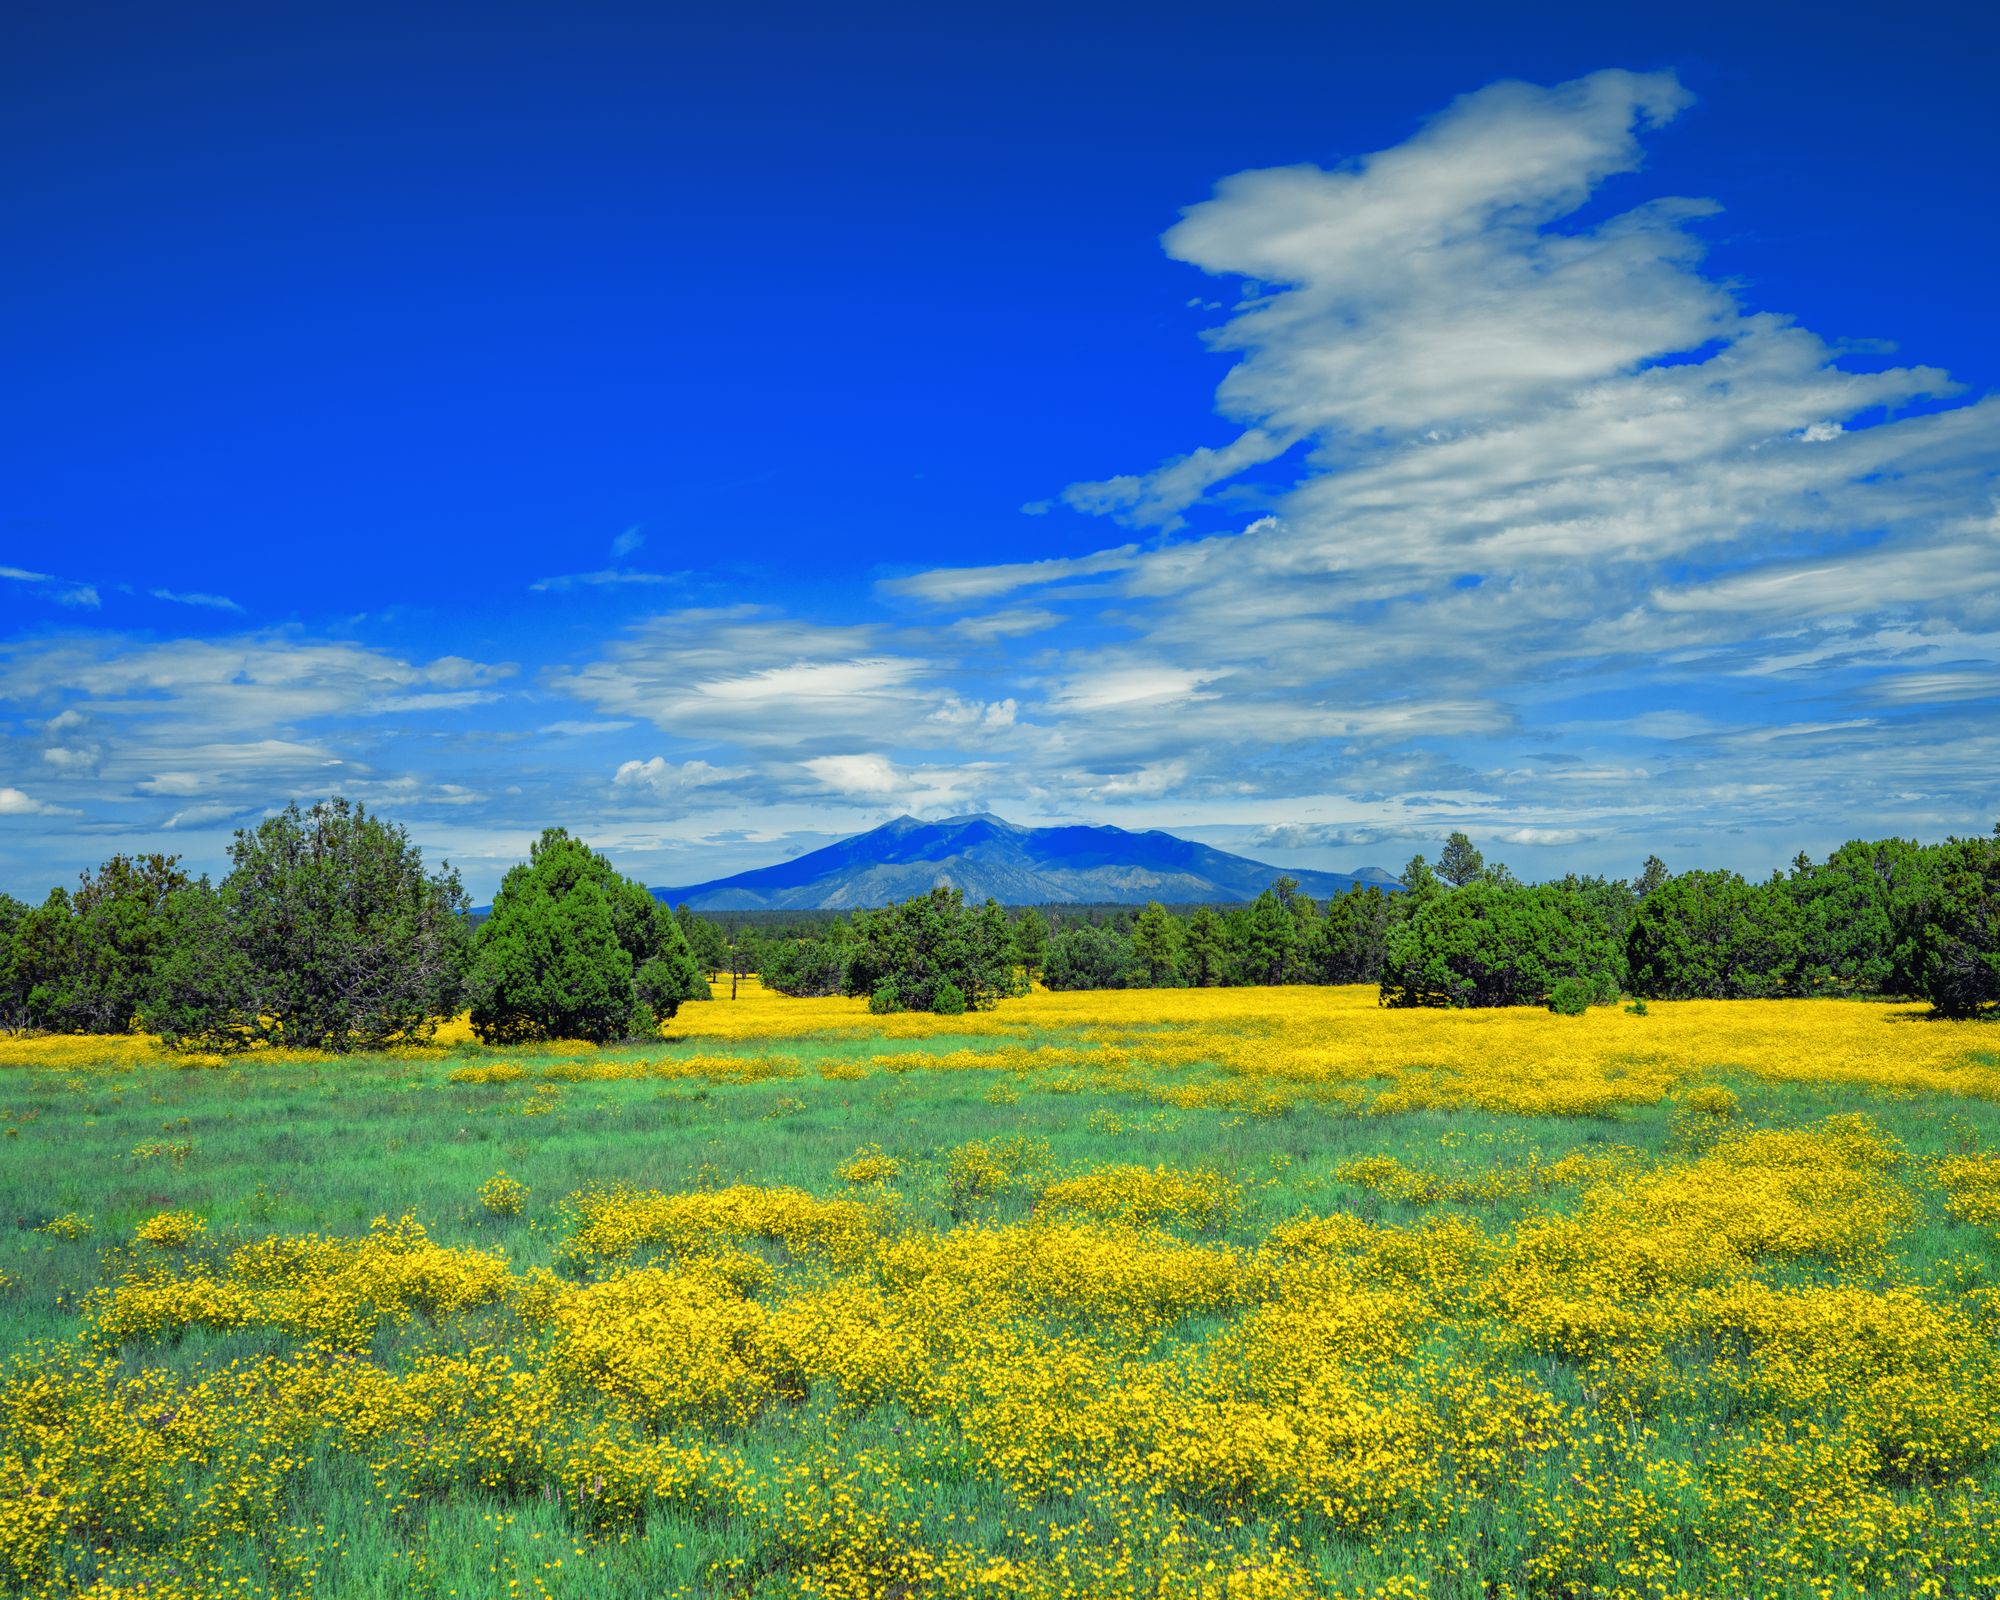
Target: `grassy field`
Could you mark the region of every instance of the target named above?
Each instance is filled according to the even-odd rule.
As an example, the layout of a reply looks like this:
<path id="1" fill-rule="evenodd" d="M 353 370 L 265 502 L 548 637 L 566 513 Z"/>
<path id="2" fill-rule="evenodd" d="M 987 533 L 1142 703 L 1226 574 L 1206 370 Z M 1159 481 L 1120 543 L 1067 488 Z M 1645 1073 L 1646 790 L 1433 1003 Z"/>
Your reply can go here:
<path id="1" fill-rule="evenodd" d="M 1888 1006 L 1826 1001 L 1654 1004 L 1648 1013 L 1384 1013 L 1369 990 L 1228 990 L 1033 996 L 973 1018 L 869 1017 L 857 1003 L 771 997 L 696 1004 L 647 1047 L 487 1050 L 462 1037 L 384 1057 L 178 1063 L 144 1040 L 0 1040 L 0 1343 L 0 1591 L 108 1596 L 711 1596 L 1990 1595 L 2000 1591 L 2000 1032 Z"/>

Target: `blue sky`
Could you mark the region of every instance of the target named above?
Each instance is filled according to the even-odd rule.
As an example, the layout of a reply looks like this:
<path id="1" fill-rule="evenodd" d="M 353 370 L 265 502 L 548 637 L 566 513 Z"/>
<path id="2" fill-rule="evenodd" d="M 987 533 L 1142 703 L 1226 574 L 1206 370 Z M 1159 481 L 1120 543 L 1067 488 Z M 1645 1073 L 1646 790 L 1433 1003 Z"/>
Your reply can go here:
<path id="1" fill-rule="evenodd" d="M 1986 8 L 1916 4 L 1865 30 L 1820 7 L 1485 8 L 1200 7 L 123 7 L 14 6 L 0 52 L 0 287 L 0 886 L 29 896 L 118 850 L 169 849 L 216 868 L 231 830 L 290 798 L 344 791 L 399 818 L 484 894 L 542 824 L 566 821 L 651 882 L 684 882 L 759 864 L 907 811 L 1163 826 L 1299 866 L 1395 865 L 1461 826 L 1526 875 L 1635 868 L 1647 852 L 1757 871 L 1856 835 L 1984 831 L 2000 811 L 2000 321 L 1992 310 L 2000 120 L 1986 75 L 2000 31 Z"/>

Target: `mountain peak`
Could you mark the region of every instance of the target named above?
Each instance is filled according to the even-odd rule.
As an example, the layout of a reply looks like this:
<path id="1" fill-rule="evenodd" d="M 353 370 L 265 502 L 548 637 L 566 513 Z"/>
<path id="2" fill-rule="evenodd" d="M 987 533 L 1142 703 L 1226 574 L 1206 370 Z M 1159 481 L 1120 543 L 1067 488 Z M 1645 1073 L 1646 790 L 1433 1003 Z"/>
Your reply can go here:
<path id="1" fill-rule="evenodd" d="M 986 811 L 925 822 L 906 813 L 869 831 L 779 864 L 696 885 L 652 890 L 657 897 L 698 910 L 843 910 L 893 903 L 943 884 L 960 889 L 969 901 L 992 898 L 1010 905 L 1058 903 L 1227 903 L 1251 900 L 1283 875 L 1296 878 L 1306 893 L 1325 897 L 1364 882 L 1400 888 L 1389 875 L 1371 867 L 1359 875 L 1278 868 L 1156 830 L 1136 832 L 1109 825 L 1021 826 Z"/>

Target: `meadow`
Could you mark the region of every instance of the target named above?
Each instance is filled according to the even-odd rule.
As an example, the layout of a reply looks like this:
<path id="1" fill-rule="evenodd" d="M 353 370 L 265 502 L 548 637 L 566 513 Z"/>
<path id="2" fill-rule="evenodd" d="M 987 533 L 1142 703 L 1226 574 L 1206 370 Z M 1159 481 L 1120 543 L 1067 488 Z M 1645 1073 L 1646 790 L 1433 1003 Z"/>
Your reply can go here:
<path id="1" fill-rule="evenodd" d="M 1383 1011 L 1372 987 L 1039 993 L 969 1016 L 868 1015 L 862 1001 L 782 999 L 750 984 L 740 998 L 688 1004 L 657 1043 L 486 1048 L 459 1031 L 382 1055 L 179 1057 L 140 1037 L 0 1040 L 0 1586 L 6 1593 L 184 1600 L 219 1596 L 1438 1597 L 1994 1595 L 2000 1583 L 2000 1031 L 1849 1000 L 1654 1003 L 1637 1010 Z"/>

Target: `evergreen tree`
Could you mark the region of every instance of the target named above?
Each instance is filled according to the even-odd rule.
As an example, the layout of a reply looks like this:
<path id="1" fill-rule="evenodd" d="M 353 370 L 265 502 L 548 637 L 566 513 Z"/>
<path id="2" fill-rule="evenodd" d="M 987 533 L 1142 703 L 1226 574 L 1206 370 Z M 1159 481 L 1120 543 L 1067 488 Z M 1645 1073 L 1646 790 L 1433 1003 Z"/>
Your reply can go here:
<path id="1" fill-rule="evenodd" d="M 998 900 L 988 897 L 971 918 L 972 955 L 963 982 L 958 985 L 966 1009 L 985 1009 L 998 1000 L 1025 992 L 1028 981 L 1019 958 L 1016 930 Z M 1005 982 L 996 988 L 994 982 L 1004 973 Z"/>
<path id="2" fill-rule="evenodd" d="M 1289 895 L 1281 894 L 1277 884 L 1261 893 L 1239 925 L 1240 938 L 1237 950 L 1237 971 L 1241 982 L 1266 985 L 1280 985 L 1293 979 L 1299 939 L 1298 924 L 1288 904 Z M 1296 890 L 1296 881 L 1282 878 L 1280 882 Z"/>
<path id="3" fill-rule="evenodd" d="M 1211 906 L 1200 906 L 1190 915 L 1184 932 L 1183 958 L 1189 983 L 1200 988 L 1223 983 L 1229 965 L 1230 953 L 1227 925 Z"/>
<path id="4" fill-rule="evenodd" d="M 823 996 L 850 993 L 849 970 L 855 954 L 856 940 L 846 919 L 836 919 L 819 932 L 764 941 L 760 951 L 759 978 L 765 987 L 793 996 Z"/>
<path id="5" fill-rule="evenodd" d="M 871 995 L 871 1003 L 887 992 L 894 1007 L 914 1011 L 934 1011 L 946 985 L 964 1005 L 985 1007 L 999 998 L 1020 994 L 1025 986 L 1014 961 L 1012 934 L 1001 908 L 991 901 L 978 915 L 965 910 L 961 891 L 941 886 L 901 904 L 855 914 L 852 924 L 857 946 L 848 973 L 849 993 Z"/>
<path id="6" fill-rule="evenodd" d="M 1898 898 L 1923 874 L 1926 852 L 1911 841 L 1892 839 L 1874 842 L 1850 841 L 1819 865 L 1801 852 L 1786 886 L 1796 909 L 1798 940 L 1796 991 L 1805 994 L 1915 993 L 1916 979 L 1908 970 L 1907 950 L 1899 961 L 1900 937 L 1895 920 Z"/>
<path id="7" fill-rule="evenodd" d="M 1131 937 L 1131 949 L 1134 971 L 1143 987 L 1175 987 L 1179 982 L 1183 940 L 1179 923 L 1158 901 L 1145 906 L 1136 919 Z"/>
<path id="8" fill-rule="evenodd" d="M 24 1029 L 31 1021 L 28 1005 L 29 982 L 22 960 L 18 937 L 20 928 L 30 911 L 27 905 L 10 895 L 0 892 L 0 1031 L 11 1032 Z"/>
<path id="9" fill-rule="evenodd" d="M 511 1042 L 531 1038 L 574 1038 L 603 1042 L 655 1032 L 687 999 L 708 998 L 708 987 L 675 917 L 641 885 L 616 873 L 607 860 L 561 828 L 548 828 L 531 848 L 529 860 L 509 870 L 494 901 L 492 915 L 480 930 L 467 983 L 474 1029 L 488 1042 Z"/>
<path id="10" fill-rule="evenodd" d="M 690 910 L 686 904 L 675 907 L 674 916 L 699 970 L 708 978 L 716 979 L 728 968 L 729 936 L 717 923 Z"/>
<path id="11" fill-rule="evenodd" d="M 1047 919 L 1038 908 L 1030 906 L 1020 912 L 1014 924 L 1014 943 L 1017 956 L 1030 982 L 1039 976 L 1046 958 L 1050 929 Z"/>
<path id="12" fill-rule="evenodd" d="M 1796 975 L 1799 944 L 1796 905 L 1782 880 L 1756 885 L 1729 871 L 1690 871 L 1662 882 L 1638 905 L 1627 938 L 1627 961 L 1632 991 L 1645 998 L 1755 998 L 1789 993 Z"/>
<path id="13" fill-rule="evenodd" d="M 1447 837 L 1437 868 L 1437 875 L 1454 888 L 1461 888 L 1481 878 L 1486 869 L 1482 854 L 1463 831 L 1454 831 Z"/>
<path id="14" fill-rule="evenodd" d="M 155 964 L 145 1011 L 146 1025 L 176 1045 L 228 1049 L 243 1049 L 265 1033 L 268 1020 L 256 1009 L 261 988 L 232 913 L 233 902 L 203 879 L 171 895 L 166 904 L 162 954 Z"/>
<path id="15" fill-rule="evenodd" d="M 292 1045 L 338 1050 L 381 1046 L 396 1038 L 425 1035 L 458 1007 L 470 933 L 464 889 L 448 864 L 430 872 L 405 830 L 337 797 L 302 811 L 296 804 L 235 836 L 230 849 L 232 869 L 219 887 L 221 917 L 243 962 L 250 993 L 239 998 L 256 1034 Z"/>
<path id="16" fill-rule="evenodd" d="M 1617 996 L 1617 951 L 1600 917 L 1581 896 L 1551 885 L 1524 887 L 1475 882 L 1456 892 L 1428 897 L 1409 920 L 1390 930 L 1380 991 L 1383 1005 L 1477 1007 L 1547 1004 L 1560 984 L 1565 992 L 1606 1004 Z"/>
<path id="17" fill-rule="evenodd" d="M 1976 1017 L 2000 1001 L 2000 829 L 1997 825 L 1994 838 L 1954 838 L 1928 852 L 1921 871 L 1903 888 L 1897 911 L 1898 927 L 1908 948 L 1905 958 L 1915 992 L 1929 1001 L 1940 1016 L 1962 1018 Z"/>
<path id="18" fill-rule="evenodd" d="M 1388 933 L 1392 923 L 1392 898 L 1375 885 L 1357 885 L 1327 902 L 1315 933 L 1310 960 L 1313 981 L 1331 984 L 1372 983 L 1380 981 Z"/>
<path id="19" fill-rule="evenodd" d="M 129 1032 L 138 1024 L 152 985 L 154 967 L 166 948 L 166 909 L 169 898 L 192 882 L 173 856 L 154 854 L 131 857 L 116 854 L 94 873 L 83 873 L 75 892 L 53 891 L 43 905 L 23 915 L 15 937 L 17 970 L 27 984 L 26 1009 L 35 1026 L 55 1031 L 115 1034 Z"/>
<path id="20" fill-rule="evenodd" d="M 1648 856 L 1639 875 L 1632 883 L 1633 896 L 1638 900 L 1642 900 L 1665 884 L 1672 876 L 1661 858 L 1655 854 Z"/>
<path id="21" fill-rule="evenodd" d="M 1114 927 L 1083 924 L 1055 931 L 1050 940 L 1043 981 L 1050 990 L 1061 991 L 1122 988 L 1129 986 L 1132 969 L 1132 952 L 1128 938 Z"/>

